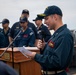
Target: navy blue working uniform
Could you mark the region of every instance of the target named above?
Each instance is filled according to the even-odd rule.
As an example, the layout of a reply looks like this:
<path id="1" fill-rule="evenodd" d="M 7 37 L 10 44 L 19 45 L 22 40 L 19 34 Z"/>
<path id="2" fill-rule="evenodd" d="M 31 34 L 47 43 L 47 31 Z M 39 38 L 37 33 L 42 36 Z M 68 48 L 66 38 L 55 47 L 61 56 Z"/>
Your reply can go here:
<path id="1" fill-rule="evenodd" d="M 2 28 L 0 28 L 0 33 L 2 30 Z"/>
<path id="2" fill-rule="evenodd" d="M 5 32 L 3 28 L 1 32 L 4 34 L 5 40 L 4 47 L 7 47 L 9 44 L 9 36 L 8 38 L 10 29 L 10 27 L 5 34 Z"/>
<path id="3" fill-rule="evenodd" d="M 16 40 L 15 39 L 14 46 L 16 47 L 29 46 L 31 47 L 34 46 L 35 40 L 35 35 L 33 31 L 33 30 L 28 27 L 25 31 L 20 33 Z M 15 35 L 16 35 L 20 32 L 18 30 Z"/>
<path id="4" fill-rule="evenodd" d="M 50 39 L 51 35 L 50 31 L 48 29 L 45 25 L 42 24 L 38 29 L 37 27 L 37 33 L 39 34 L 43 37 L 41 38 L 44 38 L 45 43 L 46 42 Z M 37 37 L 38 38 L 40 38 L 38 34 Z M 41 33 L 39 33 L 39 32 L 40 32 Z"/>
<path id="5" fill-rule="evenodd" d="M 1 61 L 0 62 L 0 75 L 18 75 L 16 71 L 12 68 Z"/>
<path id="6" fill-rule="evenodd" d="M 46 45 L 44 49 L 42 54 L 36 54 L 34 59 L 42 66 L 42 70 L 43 68 L 44 72 L 48 73 L 46 72 L 50 71 L 55 71 L 55 74 L 53 75 L 67 75 L 65 71 L 66 68 L 68 67 L 69 63 L 71 60 L 73 52 L 73 45 L 74 47 L 73 42 L 73 38 L 70 31 L 69 30 L 66 25 L 63 25 L 63 26 L 56 30 L 55 32 Z M 50 74 L 43 74 L 46 75 L 52 75 Z M 59 70 L 59 74 L 58 72 Z"/>
<path id="7" fill-rule="evenodd" d="M 17 23 L 14 23 L 11 29 L 10 28 L 9 36 L 13 38 L 14 39 L 15 38 L 15 34 L 21 27 L 19 22 L 15 22 Z"/>
<path id="8" fill-rule="evenodd" d="M 28 27 L 33 30 L 36 38 L 37 38 L 37 30 L 36 26 L 32 23 L 28 21 Z"/>
<path id="9" fill-rule="evenodd" d="M 10 37 L 14 38 L 15 34 L 15 32 L 19 30 L 21 27 L 19 22 L 17 22 L 14 24 L 13 25 L 10 31 Z M 34 24 L 30 22 L 28 22 L 28 27 L 34 31 L 35 35 L 36 38 L 37 36 L 37 30 Z"/>
<path id="10" fill-rule="evenodd" d="M 5 46 L 5 38 L 3 33 L 1 31 L 0 34 L 0 48 L 4 48 Z"/>

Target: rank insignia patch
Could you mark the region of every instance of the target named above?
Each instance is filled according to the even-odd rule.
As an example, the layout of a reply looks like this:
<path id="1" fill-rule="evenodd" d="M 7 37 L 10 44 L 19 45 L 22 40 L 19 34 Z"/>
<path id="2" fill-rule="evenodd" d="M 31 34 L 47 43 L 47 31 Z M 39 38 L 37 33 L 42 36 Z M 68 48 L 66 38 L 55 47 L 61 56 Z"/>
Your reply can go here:
<path id="1" fill-rule="evenodd" d="M 29 36 L 26 34 L 22 36 L 25 38 L 27 38 Z"/>
<path id="2" fill-rule="evenodd" d="M 54 42 L 53 41 L 49 41 L 48 45 L 52 48 L 54 48 Z"/>

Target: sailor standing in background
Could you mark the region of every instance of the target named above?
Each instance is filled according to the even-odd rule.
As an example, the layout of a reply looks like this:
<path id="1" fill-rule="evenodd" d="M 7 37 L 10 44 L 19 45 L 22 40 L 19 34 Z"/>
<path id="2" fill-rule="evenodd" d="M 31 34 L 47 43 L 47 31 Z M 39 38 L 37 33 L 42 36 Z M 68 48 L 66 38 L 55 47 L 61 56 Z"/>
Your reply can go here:
<path id="1" fill-rule="evenodd" d="M 9 41 L 11 42 L 15 37 L 15 32 L 16 32 L 21 28 L 20 23 L 21 22 L 16 22 L 16 24 L 15 22 L 11 28 L 9 36 Z M 37 34 L 37 30 L 34 24 L 28 21 L 28 28 L 29 26 L 31 30 L 32 29 L 34 31 L 35 35 L 36 38 Z M 29 16 L 29 10 L 25 9 L 22 11 L 21 17 L 19 18 L 27 17 L 28 20 Z"/>
<path id="2" fill-rule="evenodd" d="M 50 31 L 48 29 L 42 22 L 42 18 L 37 16 L 33 21 L 35 21 L 35 23 L 37 26 L 37 35 L 38 33 L 37 38 L 39 38 L 39 36 L 42 36 L 42 37 L 46 43 L 49 39 L 50 39 L 51 35 Z M 39 35 L 39 34 L 40 34 L 41 35 Z"/>
<path id="3" fill-rule="evenodd" d="M 5 46 L 5 37 L 3 33 L 2 34 L 2 29 L 0 29 L 0 48 L 4 48 Z M 0 22 L 1 24 L 3 23 L 1 22 Z"/>
<path id="4" fill-rule="evenodd" d="M 16 47 L 20 47 L 24 46 L 28 47 L 27 46 L 33 47 L 35 42 L 35 35 L 33 31 L 33 30 L 28 27 L 28 19 L 25 17 L 24 17 L 20 19 L 20 25 L 22 29 L 21 30 L 21 33 L 19 34 L 17 38 L 14 42 L 14 46 Z M 15 34 L 16 36 L 20 31 L 20 30 L 18 31 L 16 31 Z"/>
<path id="5" fill-rule="evenodd" d="M 10 23 L 8 19 L 3 19 L 2 24 L 3 29 L 2 30 L 3 35 L 4 33 L 5 40 L 4 47 L 7 47 L 9 44 L 9 30 L 10 32 L 9 23 Z"/>

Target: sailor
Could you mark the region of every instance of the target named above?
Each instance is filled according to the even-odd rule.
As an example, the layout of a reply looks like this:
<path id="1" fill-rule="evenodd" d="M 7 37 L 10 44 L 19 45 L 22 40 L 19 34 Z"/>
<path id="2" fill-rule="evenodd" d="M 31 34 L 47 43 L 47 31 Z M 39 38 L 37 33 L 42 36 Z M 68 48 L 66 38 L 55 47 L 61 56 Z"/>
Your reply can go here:
<path id="1" fill-rule="evenodd" d="M 45 10 L 43 14 L 38 14 L 38 16 L 40 16 L 44 18 L 45 19 L 44 23 L 45 21 L 45 24 L 49 26 L 49 28 L 54 30 L 55 31 L 54 33 L 47 43 L 43 42 L 44 41 L 39 40 L 37 46 L 38 48 L 42 49 L 42 54 L 39 54 L 35 52 L 33 52 L 30 54 L 26 53 L 27 56 L 33 59 L 40 64 L 43 70 L 42 73 L 43 71 L 43 75 L 67 75 L 66 71 L 65 70 L 69 65 L 70 64 L 73 53 L 74 41 L 71 33 L 69 29 L 68 29 L 66 24 L 63 24 L 62 17 L 63 15 L 61 10 L 58 6 L 52 5 L 54 6 L 48 6 Z"/>
<path id="2" fill-rule="evenodd" d="M 16 32 L 15 34 L 15 32 L 19 31 L 20 27 L 21 29 L 20 22 L 16 22 L 16 24 L 15 22 L 11 28 L 9 36 L 9 41 L 12 42 L 12 41 L 15 37 Z M 37 30 L 34 24 L 32 23 L 28 20 L 28 25 L 28 27 L 34 31 L 35 35 L 36 38 L 37 35 Z M 25 9 L 21 11 L 23 12 L 22 13 L 20 19 L 24 17 L 27 17 L 27 20 L 29 17 L 29 10 Z"/>
<path id="3" fill-rule="evenodd" d="M 38 33 L 37 38 L 40 38 L 41 35 L 45 42 L 46 42 L 50 39 L 51 35 L 50 31 L 49 31 L 47 26 L 45 26 L 42 22 L 42 18 L 37 16 L 33 21 L 35 21 L 35 23 L 37 26 L 37 35 Z"/>
<path id="4" fill-rule="evenodd" d="M 3 18 L 2 25 L 3 28 L 1 32 L 4 34 L 5 40 L 4 47 L 7 47 L 9 44 L 9 33 L 10 29 L 9 24 L 10 23 L 8 19 L 5 18 L 4 20 Z"/>
<path id="5" fill-rule="evenodd" d="M 33 30 L 28 27 L 28 20 L 25 16 L 24 18 L 21 18 L 20 21 L 20 25 L 22 29 L 21 30 L 21 32 L 18 36 L 14 43 L 15 48 L 16 47 L 20 47 L 25 46 L 27 47 L 28 46 L 33 47 L 35 42 L 35 35 L 33 31 Z M 15 32 L 15 37 L 20 31 L 20 30 Z"/>

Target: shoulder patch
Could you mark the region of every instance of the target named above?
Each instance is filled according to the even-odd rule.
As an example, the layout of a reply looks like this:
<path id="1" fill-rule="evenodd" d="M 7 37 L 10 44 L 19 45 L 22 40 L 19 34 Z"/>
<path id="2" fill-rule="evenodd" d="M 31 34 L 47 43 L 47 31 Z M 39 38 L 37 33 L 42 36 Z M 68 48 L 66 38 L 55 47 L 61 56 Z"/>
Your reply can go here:
<path id="1" fill-rule="evenodd" d="M 55 43 L 54 42 L 50 40 L 48 43 L 48 45 L 52 48 L 54 48 Z"/>
<path id="2" fill-rule="evenodd" d="M 28 28 L 32 30 L 32 28 L 30 27 Z"/>
<path id="3" fill-rule="evenodd" d="M 30 34 L 30 37 L 33 33 L 32 31 Z"/>
<path id="4" fill-rule="evenodd" d="M 18 25 L 16 28 L 17 29 L 19 29 Z"/>

